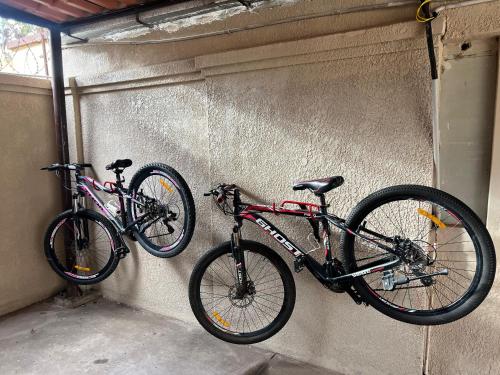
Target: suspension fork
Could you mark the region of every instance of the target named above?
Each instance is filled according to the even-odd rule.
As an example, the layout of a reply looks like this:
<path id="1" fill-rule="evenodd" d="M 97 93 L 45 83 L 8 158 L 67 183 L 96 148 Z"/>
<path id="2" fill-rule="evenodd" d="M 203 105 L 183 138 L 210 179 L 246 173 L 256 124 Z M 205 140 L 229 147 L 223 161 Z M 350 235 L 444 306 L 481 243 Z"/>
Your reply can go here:
<path id="1" fill-rule="evenodd" d="M 80 220 L 77 215 L 79 208 L 79 194 L 75 192 L 72 196 L 73 203 L 72 206 L 73 219 L 71 223 L 72 227 L 66 226 L 68 223 L 67 221 L 63 227 L 63 239 L 65 252 L 66 264 L 67 269 L 71 270 L 73 266 L 76 261 L 75 255 L 78 248 L 81 235 Z"/>
<path id="2" fill-rule="evenodd" d="M 243 296 L 247 291 L 247 276 L 245 260 L 244 256 L 244 252 L 240 245 L 240 241 L 241 237 L 240 230 L 237 226 L 234 226 L 231 238 L 231 247 L 235 265 L 237 278 L 237 294 Z"/>
<path id="3" fill-rule="evenodd" d="M 72 206 L 72 210 L 74 217 L 74 231 L 73 229 L 74 244 L 77 248 L 77 250 L 81 250 L 80 248 L 83 240 L 90 240 L 89 235 L 89 229 L 88 220 L 83 219 L 78 216 L 78 213 L 83 207 L 81 203 L 81 194 L 78 192 L 72 195 L 73 204 Z"/>
<path id="4" fill-rule="evenodd" d="M 240 194 L 237 188 L 234 193 L 234 197 L 233 201 L 234 207 L 234 218 L 236 222 L 235 226 L 233 228 L 233 232 L 231 236 L 231 248 L 236 270 L 237 280 L 237 289 L 236 294 L 237 298 L 242 298 L 248 291 L 248 281 L 244 256 L 244 252 L 240 245 L 241 239 L 242 218 L 240 217 L 241 205 Z"/>

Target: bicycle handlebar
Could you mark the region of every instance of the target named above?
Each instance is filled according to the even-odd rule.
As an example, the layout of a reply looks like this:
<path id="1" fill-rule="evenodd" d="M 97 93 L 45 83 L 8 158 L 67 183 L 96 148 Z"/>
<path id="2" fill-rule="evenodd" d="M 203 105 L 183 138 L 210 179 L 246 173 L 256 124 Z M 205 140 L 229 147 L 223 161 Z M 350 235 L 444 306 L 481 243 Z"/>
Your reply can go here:
<path id="1" fill-rule="evenodd" d="M 217 201 L 217 202 L 221 203 L 227 198 L 227 194 L 232 191 L 234 191 L 237 187 L 237 186 L 233 184 L 227 185 L 229 184 L 219 184 L 215 189 L 211 189 L 209 192 L 205 193 L 204 192 L 204 196 L 215 196 Z"/>
<path id="2" fill-rule="evenodd" d="M 87 163 L 77 163 L 63 164 L 55 163 L 45 167 L 41 168 L 40 170 L 56 171 L 57 170 L 81 170 L 85 168 L 91 168 L 93 164 Z"/>

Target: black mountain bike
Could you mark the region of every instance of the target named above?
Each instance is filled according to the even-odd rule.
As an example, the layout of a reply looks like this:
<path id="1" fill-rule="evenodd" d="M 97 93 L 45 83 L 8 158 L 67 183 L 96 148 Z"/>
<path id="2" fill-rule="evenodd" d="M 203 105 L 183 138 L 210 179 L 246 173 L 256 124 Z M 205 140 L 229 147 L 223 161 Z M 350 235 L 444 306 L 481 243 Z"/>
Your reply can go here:
<path id="1" fill-rule="evenodd" d="M 123 185 L 124 179 L 121 175 L 124 169 L 132 165 L 132 160 L 122 159 L 107 165 L 105 169 L 114 171 L 116 179 L 102 184 L 90 177 L 81 175 L 81 171 L 93 165 L 89 164 L 54 164 L 41 169 L 59 173 L 64 170 L 74 172 L 73 187 L 66 187 L 72 190 L 73 207 L 57 216 L 49 226 L 46 233 L 44 243 L 45 253 L 49 263 L 56 273 L 65 279 L 77 284 L 95 284 L 107 278 L 116 268 L 119 261 L 130 252 L 123 235 L 137 241 L 150 253 L 158 257 L 166 258 L 175 256 L 185 249 L 193 234 L 195 223 L 195 207 L 190 189 L 180 174 L 167 165 L 158 163 L 149 164 L 139 169 L 132 178 L 128 188 Z M 112 201 L 105 204 L 93 190 L 113 195 L 118 197 L 118 205 Z M 92 202 L 102 213 L 85 207 L 85 197 L 90 197 Z"/>
<path id="2" fill-rule="evenodd" d="M 192 273 L 189 286 L 190 303 L 196 318 L 209 333 L 225 341 L 240 344 L 249 344 L 264 340 L 275 334 L 286 324 L 292 313 L 296 296 L 294 280 L 288 266 L 277 253 L 260 243 L 241 239 L 241 230 L 244 219 L 253 222 L 294 256 L 294 268 L 297 273 L 305 267 L 326 287 L 335 292 L 347 292 L 357 304 L 364 303 L 397 320 L 418 325 L 434 325 L 448 323 L 463 317 L 472 311 L 484 300 L 492 285 L 495 273 L 495 250 L 488 231 L 474 212 L 458 199 L 442 191 L 418 185 L 404 185 L 391 187 L 375 192 L 361 201 L 345 220 L 329 213 L 325 198 L 325 193 L 343 184 L 343 177 L 336 177 L 300 182 L 293 186 L 294 190 L 309 190 L 319 197 L 319 204 L 284 200 L 278 205 L 264 206 L 242 202 L 239 189 L 232 185 L 221 185 L 206 194 L 213 196 L 218 207 L 226 214 L 233 214 L 235 222 L 231 240 L 207 252 L 198 262 Z M 308 221 L 312 229 L 311 236 L 315 244 L 313 251 L 321 248 L 326 256 L 322 265 L 307 252 L 295 244 L 281 231 L 260 215 L 262 213 L 301 217 Z M 331 226 L 342 231 L 338 254 L 333 255 L 331 243 Z"/>

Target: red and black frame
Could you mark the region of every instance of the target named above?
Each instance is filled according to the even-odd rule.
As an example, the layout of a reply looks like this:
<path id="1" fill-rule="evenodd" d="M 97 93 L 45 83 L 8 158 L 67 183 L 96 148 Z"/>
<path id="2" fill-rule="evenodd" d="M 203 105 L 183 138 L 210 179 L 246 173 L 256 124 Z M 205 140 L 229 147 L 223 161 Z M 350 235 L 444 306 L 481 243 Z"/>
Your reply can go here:
<path id="1" fill-rule="evenodd" d="M 232 251 L 236 266 L 238 279 L 237 288 L 237 294 L 243 296 L 251 285 L 247 280 L 244 255 L 240 247 L 241 235 L 241 229 L 245 219 L 257 225 L 294 256 L 294 267 L 296 272 L 300 272 L 304 266 L 326 287 L 336 292 L 347 292 L 357 304 L 364 302 L 352 286 L 352 280 L 370 273 L 381 272 L 391 269 L 399 265 L 405 258 L 405 253 L 398 237 L 388 237 L 365 228 L 363 224 L 359 227 L 354 229 L 347 226 L 345 220 L 329 213 L 324 193 L 315 194 L 320 199 L 320 204 L 288 200 L 283 201 L 279 204 L 265 205 L 246 203 L 241 200 L 240 190 L 234 185 L 223 184 L 205 194 L 214 196 L 217 204 L 225 214 L 232 214 L 235 221 L 231 238 Z M 359 238 L 387 252 L 387 256 L 369 263 L 365 264 L 352 273 L 346 273 L 340 260 L 333 256 L 331 241 L 331 225 L 351 235 Z M 323 233 L 323 245 L 325 252 L 325 262 L 321 264 L 302 248 L 289 239 L 287 235 L 260 214 L 269 214 L 300 217 L 308 221 L 312 227 L 312 231 L 319 244 L 321 240 L 320 231 L 320 223 Z M 227 201 L 228 197 L 232 197 L 232 209 Z M 289 208 L 295 205 L 297 208 Z"/>

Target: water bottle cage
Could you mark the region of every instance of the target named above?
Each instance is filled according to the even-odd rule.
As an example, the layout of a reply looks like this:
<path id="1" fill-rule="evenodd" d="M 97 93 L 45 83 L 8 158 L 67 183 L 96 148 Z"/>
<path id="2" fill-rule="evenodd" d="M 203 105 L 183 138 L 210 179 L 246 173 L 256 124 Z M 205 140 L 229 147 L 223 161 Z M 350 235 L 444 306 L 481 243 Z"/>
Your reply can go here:
<path id="1" fill-rule="evenodd" d="M 108 188 L 110 191 L 110 193 L 116 193 L 117 191 L 116 187 L 115 189 L 116 184 L 115 182 L 109 181 L 105 181 L 103 185 L 105 188 L 109 183 L 109 188 Z"/>

